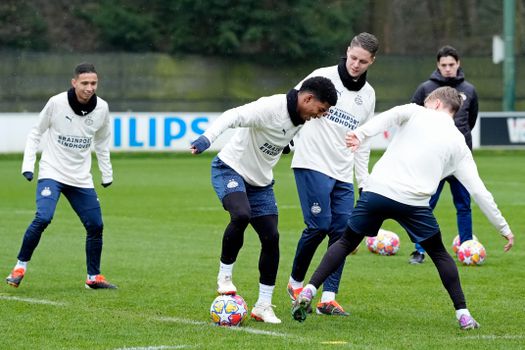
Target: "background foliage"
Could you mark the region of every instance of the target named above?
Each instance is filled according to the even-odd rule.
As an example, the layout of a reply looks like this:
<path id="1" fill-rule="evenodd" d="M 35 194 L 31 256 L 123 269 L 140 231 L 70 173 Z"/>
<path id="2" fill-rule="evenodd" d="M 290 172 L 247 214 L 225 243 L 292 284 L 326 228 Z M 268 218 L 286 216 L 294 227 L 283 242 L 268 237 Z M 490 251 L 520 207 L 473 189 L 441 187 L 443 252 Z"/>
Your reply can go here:
<path id="1" fill-rule="evenodd" d="M 345 50 L 351 37 L 362 30 L 374 33 L 380 41 L 380 50 L 368 77 L 377 92 L 377 112 L 407 102 L 415 89 L 435 68 L 435 53 L 440 46 L 450 43 L 460 51 L 467 79 L 476 86 L 480 100 L 480 111 L 498 111 L 502 109 L 502 66 L 492 64 L 492 36 L 502 32 L 503 1 L 483 0 L 326 0 L 79 0 L 2 0 L 0 7 L 0 110 L 7 112 L 39 112 L 48 97 L 68 88 L 73 66 L 83 61 L 93 61 L 101 73 L 100 95 L 108 100 L 113 111 L 221 111 L 266 95 L 285 92 L 317 67 L 336 64 Z M 525 109 L 525 85 L 518 83 L 524 79 L 525 33 L 525 0 L 516 0 L 516 111 Z"/>
<path id="2" fill-rule="evenodd" d="M 171 54 L 189 54 L 251 57 L 268 61 L 299 60 L 323 57 L 328 53 L 338 52 L 353 34 L 362 31 L 372 31 L 380 39 L 382 54 L 433 54 L 437 47 L 445 43 L 460 46 L 466 56 L 491 53 L 491 37 L 502 32 L 502 1 L 484 0 L 446 0 L 437 2 L 432 0 L 182 0 L 175 1 L 157 0 L 3 0 L 0 6 L 0 45 L 5 48 L 90 52 L 94 51 L 159 52 Z M 516 14 L 517 52 L 524 53 L 525 21 L 525 0 L 517 0 Z"/>

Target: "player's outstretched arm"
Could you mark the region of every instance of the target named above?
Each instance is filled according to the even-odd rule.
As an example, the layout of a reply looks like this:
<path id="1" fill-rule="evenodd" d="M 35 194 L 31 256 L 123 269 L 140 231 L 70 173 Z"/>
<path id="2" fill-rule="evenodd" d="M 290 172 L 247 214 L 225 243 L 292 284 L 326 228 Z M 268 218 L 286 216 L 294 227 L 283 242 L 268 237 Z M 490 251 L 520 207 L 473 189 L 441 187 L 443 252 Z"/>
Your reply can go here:
<path id="1" fill-rule="evenodd" d="M 356 135 L 353 131 L 348 131 L 345 137 L 346 146 L 350 148 L 351 148 L 351 150 L 355 152 L 359 147 L 361 143 L 359 139 L 358 139 Z"/>
<path id="2" fill-rule="evenodd" d="M 206 136 L 202 135 L 195 140 L 191 143 L 190 150 L 192 154 L 199 154 L 203 152 L 210 147 L 211 143 Z"/>

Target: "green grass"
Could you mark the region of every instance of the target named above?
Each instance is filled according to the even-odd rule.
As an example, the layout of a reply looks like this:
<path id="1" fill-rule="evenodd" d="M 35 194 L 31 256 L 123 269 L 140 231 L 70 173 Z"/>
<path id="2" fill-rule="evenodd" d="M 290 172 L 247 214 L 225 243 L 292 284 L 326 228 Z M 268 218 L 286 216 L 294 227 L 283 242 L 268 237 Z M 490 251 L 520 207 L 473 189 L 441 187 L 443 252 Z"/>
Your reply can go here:
<path id="1" fill-rule="evenodd" d="M 107 189 L 97 187 L 104 215 L 105 229 L 102 269 L 107 278 L 119 286 L 117 291 L 88 291 L 82 286 L 85 275 L 84 232 L 78 219 L 65 199 L 60 200 L 53 222 L 46 231 L 30 263 L 26 277 L 18 290 L 2 284 L 0 288 L 1 349 L 121 349 L 125 348 L 266 349 L 449 349 L 463 348 L 486 349 L 521 349 L 525 347 L 523 329 L 525 325 L 524 256 L 520 235 L 525 229 L 525 197 L 523 193 L 525 151 L 478 151 L 475 155 L 481 174 L 516 235 L 516 246 L 508 253 L 503 253 L 504 241 L 474 205 L 474 231 L 488 250 L 487 262 L 481 267 L 458 267 L 470 310 L 482 326 L 478 331 L 462 332 L 458 329 L 451 303 L 430 260 L 419 266 L 411 266 L 406 262 L 413 247 L 407 236 L 395 222 L 387 221 L 384 226 L 401 236 L 401 250 L 396 256 L 383 257 L 370 254 L 363 245 L 358 253 L 348 258 L 338 299 L 351 315 L 346 318 L 334 318 L 312 315 L 302 324 L 292 321 L 290 314 L 290 302 L 285 290 L 297 242 L 303 225 L 292 173 L 289 168 L 291 156 L 284 156 L 275 171 L 276 184 L 275 189 L 280 209 L 281 259 L 274 299 L 277 314 L 284 322 L 280 325 L 270 325 L 248 320 L 240 330 L 212 326 L 209 321 L 209 307 L 215 296 L 215 285 L 222 233 L 228 219 L 213 191 L 209 179 L 211 155 L 193 156 L 178 154 L 114 155 L 115 184 Z M 20 175 L 21 155 L 0 156 L 0 199 L 0 274 L 7 275 L 15 262 L 23 234 L 34 213 L 34 183 L 29 183 Z M 255 233 L 249 228 L 234 271 L 235 285 L 251 307 L 259 294 L 257 265 L 259 244 Z M 454 211 L 447 186 L 435 211 L 448 247 L 456 233 Z M 316 255 L 308 276 L 313 272 L 326 248 L 324 243 Z M 38 300 L 57 304 L 38 304 Z M 94 172 L 99 183 L 98 171 L 95 167 Z"/>

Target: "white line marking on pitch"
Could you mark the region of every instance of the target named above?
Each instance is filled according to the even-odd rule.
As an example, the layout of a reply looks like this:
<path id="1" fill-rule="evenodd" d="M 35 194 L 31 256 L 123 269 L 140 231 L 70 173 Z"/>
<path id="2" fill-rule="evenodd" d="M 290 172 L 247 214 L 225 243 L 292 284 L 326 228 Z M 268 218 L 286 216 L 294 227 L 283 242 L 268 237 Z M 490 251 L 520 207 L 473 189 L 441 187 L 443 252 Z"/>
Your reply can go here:
<path id="1" fill-rule="evenodd" d="M 464 339 L 473 340 L 471 339 L 490 340 L 510 340 L 521 339 L 525 338 L 525 336 L 521 335 L 481 335 L 477 336 L 470 336 L 460 337 L 456 338 L 459 340 Z"/>
<path id="2" fill-rule="evenodd" d="M 225 329 L 229 329 L 233 331 L 238 331 L 245 332 L 253 334 L 266 335 L 278 337 L 290 337 L 288 338 L 294 337 L 289 334 L 278 332 L 261 330 L 253 328 L 247 327 L 224 327 Z M 188 319 L 173 317 L 155 317 L 154 320 L 166 322 L 172 322 L 179 323 L 196 325 L 215 326 L 208 322 L 198 321 Z"/>
<path id="3" fill-rule="evenodd" d="M 114 349 L 117 350 L 159 350 L 176 349 L 180 349 L 189 348 L 192 346 L 186 345 L 179 345 L 175 346 L 157 346 L 137 347 L 129 347 Z"/>
<path id="4" fill-rule="evenodd" d="M 64 306 L 68 305 L 66 303 L 47 300 L 43 299 L 25 298 L 13 296 L 0 295 L 0 299 L 5 300 L 10 300 L 24 302 L 35 304 L 51 305 L 56 306 Z"/>

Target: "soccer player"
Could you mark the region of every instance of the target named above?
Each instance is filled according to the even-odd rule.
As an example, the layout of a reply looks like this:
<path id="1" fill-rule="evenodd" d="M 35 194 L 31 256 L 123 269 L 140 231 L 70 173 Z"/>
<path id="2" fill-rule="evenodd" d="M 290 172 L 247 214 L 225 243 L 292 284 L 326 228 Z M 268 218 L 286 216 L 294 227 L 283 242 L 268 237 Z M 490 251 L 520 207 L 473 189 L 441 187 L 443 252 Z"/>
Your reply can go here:
<path id="1" fill-rule="evenodd" d="M 94 186 L 91 173 L 91 147 L 93 146 L 102 176 L 102 186 L 106 187 L 112 184 L 113 176 L 109 150 L 110 136 L 110 122 L 107 102 L 96 95 L 98 76 L 94 66 L 89 63 L 83 63 L 76 66 L 69 90 L 51 97 L 41 112 L 37 123 L 31 130 L 27 139 L 22 167 L 22 175 L 30 182 L 33 178 L 37 151 L 41 142 L 43 149 L 39 164 L 38 181 L 36 191 L 36 214 L 33 221 L 26 230 L 18 257 L 18 261 L 6 280 L 9 285 L 18 287 L 26 273 L 27 266 L 40 240 L 42 233 L 51 222 L 61 193 L 65 196 L 85 227 L 87 233 L 85 247 L 86 252 L 87 276 L 85 287 L 91 289 L 113 289 L 117 287 L 108 282 L 100 272 L 100 264 L 103 241 L 103 224 L 100 205 Z"/>
<path id="2" fill-rule="evenodd" d="M 488 219 L 507 241 L 503 251 L 508 251 L 513 246 L 514 237 L 509 226 L 479 176 L 475 162 L 462 134 L 454 125 L 453 116 L 461 106 L 462 99 L 458 91 L 450 87 L 442 87 L 433 91 L 425 100 L 424 107 L 412 104 L 395 107 L 375 117 L 365 125 L 347 134 L 346 141 L 348 146 L 355 150 L 365 140 L 394 125 L 400 127 L 384 154 L 374 167 L 351 215 L 344 236 L 329 248 L 317 269 L 294 303 L 292 310 L 293 317 L 299 321 L 305 321 L 306 311 L 317 289 L 330 273 L 337 269 L 346 256 L 355 249 L 365 236 L 375 236 L 385 219 L 394 219 L 406 230 L 411 240 L 421 244 L 429 255 L 438 270 L 441 280 L 453 303 L 460 328 L 464 330 L 480 327 L 467 308 L 456 264 L 443 245 L 440 229 L 429 204 L 429 199 L 436 189 L 441 179 L 452 174 L 465 186 Z"/>
<path id="3" fill-rule="evenodd" d="M 323 77 L 313 77 L 304 81 L 299 90 L 292 89 L 286 94 L 273 95 L 224 112 L 204 133 L 191 144 L 191 153 L 196 154 L 203 152 L 226 130 L 232 128 L 240 128 L 213 160 L 211 174 L 213 186 L 224 208 L 230 215 L 230 220 L 223 235 L 219 271 L 217 279 L 217 293 L 222 294 L 235 294 L 237 290 L 232 281 L 232 274 L 235 261 L 242 246 L 246 227 L 250 224 L 258 234 L 261 244 L 261 250 L 259 258 L 259 296 L 250 316 L 259 321 L 270 323 L 282 323 L 276 316 L 272 307 L 272 298 L 278 268 L 279 256 L 278 212 L 273 189 L 274 180 L 272 170 L 281 156 L 283 150 L 306 121 L 321 117 L 329 108 L 337 103 L 337 93 L 332 81 Z"/>
<path id="4" fill-rule="evenodd" d="M 326 117 L 314 120 L 306 124 L 294 139 L 295 149 L 292 164 L 304 220 L 306 226 L 298 242 L 287 289 L 293 302 L 302 289 L 305 276 L 316 250 L 327 235 L 329 247 L 343 235 L 349 215 L 354 207 L 354 166 L 358 188 L 362 187 L 368 174 L 369 148 L 364 147 L 354 154 L 345 145 L 344 136 L 348 130 L 353 130 L 373 116 L 375 105 L 375 91 L 366 79 L 368 67 L 374 62 L 379 40 L 374 35 L 367 33 L 360 33 L 352 39 L 344 58 L 337 65 L 316 69 L 308 76 L 323 76 L 332 80 L 339 94 L 337 105 L 331 107 Z M 324 281 L 321 299 L 316 308 L 317 314 L 347 316 L 348 314 L 335 299 L 339 286 L 344 263 Z"/>
<path id="5" fill-rule="evenodd" d="M 463 70 L 460 65 L 460 60 L 459 55 L 456 49 L 450 46 L 444 46 L 437 52 L 437 69 L 433 72 L 428 80 L 424 82 L 417 88 L 412 97 L 411 102 L 415 103 L 422 106 L 426 97 L 434 90 L 442 86 L 449 86 L 454 88 L 459 91 L 463 101 L 462 106 L 454 116 L 454 122 L 457 127 L 462 133 L 469 148 L 472 149 L 472 140 L 471 131 L 474 127 L 478 116 L 478 100 L 476 91 L 473 85 L 466 81 Z M 469 193 L 456 177 L 452 176 L 448 176 L 440 182 L 437 190 L 430 200 L 430 208 L 435 208 L 445 183 L 449 183 L 454 205 L 456 209 L 457 224 L 460 240 L 460 244 L 473 238 L 472 225 L 471 202 Z M 416 242 L 415 249 L 412 253 L 408 263 L 415 264 L 420 264 L 424 262 L 424 254 L 425 250 Z"/>

